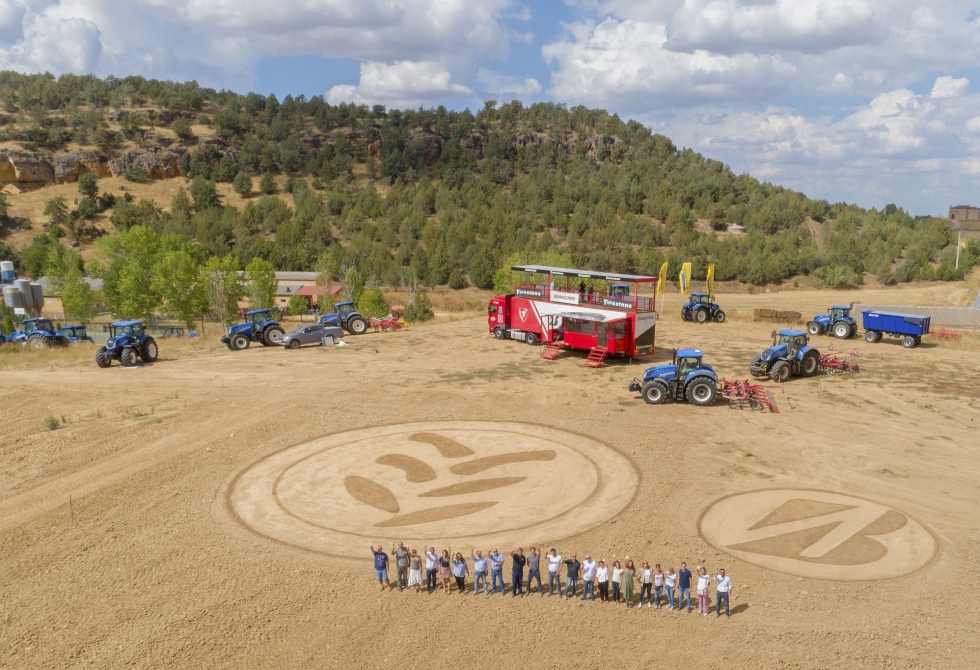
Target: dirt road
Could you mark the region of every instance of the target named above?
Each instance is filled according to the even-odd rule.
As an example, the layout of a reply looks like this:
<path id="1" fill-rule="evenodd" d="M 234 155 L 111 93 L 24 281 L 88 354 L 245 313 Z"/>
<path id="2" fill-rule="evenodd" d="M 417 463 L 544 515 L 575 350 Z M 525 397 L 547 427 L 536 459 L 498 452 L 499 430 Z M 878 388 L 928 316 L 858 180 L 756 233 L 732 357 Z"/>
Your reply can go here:
<path id="1" fill-rule="evenodd" d="M 612 363 L 594 372 L 574 353 L 547 362 L 524 343 L 492 340 L 481 317 L 401 332 L 348 337 L 349 347 L 230 352 L 215 341 L 162 345 L 159 363 L 135 369 L 97 369 L 88 355 L 61 354 L 51 363 L 4 354 L 0 369 L 0 668 L 186 668 L 479 667 L 589 668 L 670 665 L 688 668 L 973 668 L 979 654 L 980 516 L 980 365 L 975 344 L 928 341 L 910 352 L 889 341 L 874 345 L 815 338 L 818 348 L 859 349 L 860 375 L 793 380 L 775 393 L 778 415 L 676 404 L 650 407 L 625 388 L 644 366 Z M 420 549 L 428 540 L 460 550 L 539 546 L 598 557 L 727 568 L 734 582 L 731 618 L 528 597 L 378 593 L 367 545 L 400 537 Z M 697 327 L 667 316 L 658 327 L 656 361 L 665 360 L 674 346 L 699 346 L 724 378 L 746 378 L 748 360 L 765 346 L 772 326 L 739 320 Z M 798 293 L 769 297 L 769 305 L 790 309 Z M 49 415 L 63 424 L 53 432 L 43 426 Z M 716 518 L 734 499 L 740 512 Z"/>

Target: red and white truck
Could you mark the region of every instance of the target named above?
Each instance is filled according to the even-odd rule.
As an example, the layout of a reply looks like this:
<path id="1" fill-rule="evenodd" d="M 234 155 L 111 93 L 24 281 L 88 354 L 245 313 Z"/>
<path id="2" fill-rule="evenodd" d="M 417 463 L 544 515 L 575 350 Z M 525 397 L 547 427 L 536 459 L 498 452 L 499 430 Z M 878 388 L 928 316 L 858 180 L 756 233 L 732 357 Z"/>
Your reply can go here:
<path id="1" fill-rule="evenodd" d="M 548 343 L 563 347 L 601 353 L 605 355 L 645 356 L 654 353 L 656 317 L 655 304 L 657 277 L 609 273 L 544 266 L 528 265 L 511 267 L 515 271 L 548 276 L 546 283 L 516 286 L 513 294 L 499 295 L 491 299 L 488 308 L 488 330 L 498 339 L 517 339 L 531 344 Z M 586 286 L 586 281 L 604 281 L 609 290 L 601 294 Z M 649 297 L 639 295 L 640 289 L 649 287 Z"/>

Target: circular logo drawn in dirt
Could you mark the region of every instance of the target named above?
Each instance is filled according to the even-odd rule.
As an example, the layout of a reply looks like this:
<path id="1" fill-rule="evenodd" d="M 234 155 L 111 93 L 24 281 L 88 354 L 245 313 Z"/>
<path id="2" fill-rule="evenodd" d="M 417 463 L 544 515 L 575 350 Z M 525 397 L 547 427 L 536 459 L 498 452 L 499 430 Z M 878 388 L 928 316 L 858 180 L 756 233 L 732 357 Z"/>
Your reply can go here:
<path id="1" fill-rule="evenodd" d="M 871 580 L 892 578 L 913 572 L 927 564 L 935 555 L 936 543 L 932 535 L 920 524 L 903 513 L 887 506 L 852 496 L 813 490 L 776 489 L 737 494 L 718 500 L 702 514 L 700 525 L 702 536 L 715 547 L 747 562 L 799 576 L 837 580 Z"/>
<path id="2" fill-rule="evenodd" d="M 465 554 L 472 547 L 487 549 L 489 543 L 510 549 L 580 533 L 617 514 L 631 501 L 639 480 L 631 464 L 617 452 L 595 440 L 549 428 L 518 423 L 461 422 L 429 422 L 363 429 L 329 436 L 272 454 L 243 471 L 231 485 L 228 499 L 235 514 L 248 528 L 278 541 L 324 553 L 339 555 L 366 555 L 369 543 L 403 541 L 412 546 L 458 547 Z"/>

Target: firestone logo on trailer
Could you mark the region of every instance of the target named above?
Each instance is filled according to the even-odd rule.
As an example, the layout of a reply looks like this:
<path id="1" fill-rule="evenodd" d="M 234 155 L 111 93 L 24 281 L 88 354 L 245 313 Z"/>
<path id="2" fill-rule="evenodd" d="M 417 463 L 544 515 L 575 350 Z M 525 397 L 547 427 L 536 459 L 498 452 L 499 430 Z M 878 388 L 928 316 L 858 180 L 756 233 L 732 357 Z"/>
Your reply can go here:
<path id="1" fill-rule="evenodd" d="M 519 311 L 519 315 L 522 321 L 526 321 L 526 320 L 528 313 L 528 309 L 526 308 L 520 308 Z"/>
<path id="2" fill-rule="evenodd" d="M 424 542 L 428 546 L 515 546 L 558 539 L 584 531 L 619 513 L 631 500 L 638 484 L 638 474 L 622 455 L 596 440 L 554 429 L 519 423 L 459 422 L 416 423 L 366 429 L 330 436 L 275 453 L 254 464 L 238 476 L 228 491 L 228 505 L 242 523 L 261 535 L 295 546 L 330 554 L 364 556 L 368 544 L 378 541 Z"/>
<path id="3" fill-rule="evenodd" d="M 846 581 L 886 579 L 910 573 L 928 564 L 935 555 L 937 546 L 933 536 L 919 523 L 898 510 L 875 502 L 851 496 L 822 491 L 791 489 L 775 489 L 738 494 L 722 498 L 706 510 L 701 519 L 700 528 L 703 537 L 715 547 L 747 562 L 800 576 Z"/>

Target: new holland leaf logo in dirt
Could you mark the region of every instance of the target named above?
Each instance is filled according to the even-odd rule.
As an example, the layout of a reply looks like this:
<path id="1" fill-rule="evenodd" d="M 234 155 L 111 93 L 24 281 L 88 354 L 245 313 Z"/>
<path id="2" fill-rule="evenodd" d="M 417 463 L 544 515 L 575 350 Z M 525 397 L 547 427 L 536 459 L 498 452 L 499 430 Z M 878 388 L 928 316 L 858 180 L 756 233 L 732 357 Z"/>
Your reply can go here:
<path id="1" fill-rule="evenodd" d="M 798 575 L 843 580 L 878 579 L 898 576 L 916 570 L 929 562 L 935 553 L 936 545 L 932 535 L 917 522 L 899 511 L 871 501 L 830 492 L 780 489 L 739 494 L 721 499 L 708 509 L 701 519 L 701 534 L 714 546 L 749 562 Z"/>
<path id="2" fill-rule="evenodd" d="M 367 544 L 385 540 L 466 547 L 497 543 L 504 545 L 556 539 L 588 529 L 619 512 L 632 498 L 639 478 L 628 461 L 615 451 L 595 440 L 549 428 L 517 423 L 461 422 L 431 422 L 371 428 L 327 437 L 269 455 L 242 472 L 229 488 L 228 501 L 236 517 L 252 530 L 279 541 L 327 553 L 363 555 Z"/>

